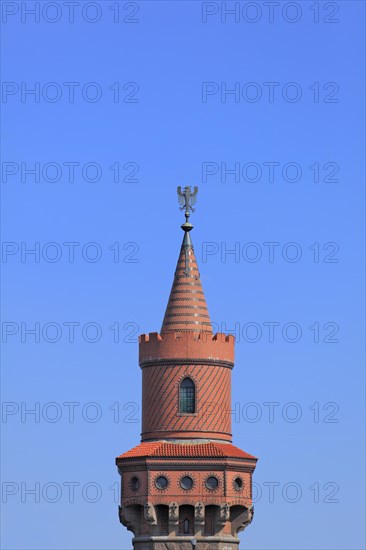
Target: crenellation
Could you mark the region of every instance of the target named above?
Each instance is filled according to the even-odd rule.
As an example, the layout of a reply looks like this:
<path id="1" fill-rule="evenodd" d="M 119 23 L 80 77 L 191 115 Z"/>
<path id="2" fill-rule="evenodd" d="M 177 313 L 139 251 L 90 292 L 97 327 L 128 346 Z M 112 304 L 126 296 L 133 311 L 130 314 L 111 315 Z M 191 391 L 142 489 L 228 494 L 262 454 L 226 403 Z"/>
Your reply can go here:
<path id="1" fill-rule="evenodd" d="M 162 333 L 152 333 L 141 335 L 139 341 L 139 358 L 140 364 L 146 361 L 169 359 L 186 359 L 190 357 L 194 358 L 207 359 L 219 361 L 234 362 L 234 353 L 235 339 L 233 335 L 229 335 L 222 333 L 218 333 L 214 335 L 202 332 L 181 332 Z"/>

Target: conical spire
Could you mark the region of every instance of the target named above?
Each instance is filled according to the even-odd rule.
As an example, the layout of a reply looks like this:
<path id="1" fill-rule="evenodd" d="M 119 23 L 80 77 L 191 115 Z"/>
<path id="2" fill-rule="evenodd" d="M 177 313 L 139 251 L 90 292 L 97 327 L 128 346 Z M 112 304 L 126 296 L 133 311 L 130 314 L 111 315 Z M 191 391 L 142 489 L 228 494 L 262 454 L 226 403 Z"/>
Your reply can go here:
<path id="1" fill-rule="evenodd" d="M 193 227 L 188 221 L 189 215 L 189 210 L 194 211 L 190 203 L 194 204 L 194 200 L 198 190 L 195 188 L 193 195 L 187 186 L 182 194 L 181 188 L 178 188 L 178 195 L 183 206 L 181 209 L 186 208 L 186 222 L 181 226 L 184 231 L 184 236 L 177 264 L 172 287 L 161 330 L 161 334 L 169 332 L 189 331 L 190 332 L 207 332 L 212 333 L 212 328 L 207 306 L 201 283 L 200 276 L 195 256 L 192 242 L 190 236 L 190 232 Z"/>

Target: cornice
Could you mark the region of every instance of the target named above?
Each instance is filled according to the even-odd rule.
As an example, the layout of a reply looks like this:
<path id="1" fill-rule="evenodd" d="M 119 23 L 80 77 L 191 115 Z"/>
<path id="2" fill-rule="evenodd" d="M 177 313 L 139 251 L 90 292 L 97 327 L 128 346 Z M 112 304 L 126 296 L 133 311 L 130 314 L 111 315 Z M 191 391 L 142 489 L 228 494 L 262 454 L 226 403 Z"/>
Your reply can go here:
<path id="1" fill-rule="evenodd" d="M 218 367 L 233 369 L 234 363 L 229 361 L 217 360 L 205 358 L 196 358 L 189 357 L 185 358 L 174 358 L 152 359 L 142 360 L 139 364 L 142 369 L 147 367 L 158 366 L 171 366 L 194 365 L 198 365 Z"/>

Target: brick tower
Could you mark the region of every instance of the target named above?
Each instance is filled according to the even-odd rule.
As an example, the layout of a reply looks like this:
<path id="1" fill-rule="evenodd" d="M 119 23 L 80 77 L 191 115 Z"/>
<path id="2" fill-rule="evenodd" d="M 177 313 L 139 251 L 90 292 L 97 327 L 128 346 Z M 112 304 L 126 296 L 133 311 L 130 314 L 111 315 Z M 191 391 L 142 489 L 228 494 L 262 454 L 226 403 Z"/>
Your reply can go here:
<path id="1" fill-rule="evenodd" d="M 142 370 L 142 425 L 141 444 L 116 458 L 122 485 L 119 515 L 121 523 L 134 533 L 133 544 L 134 550 L 239 550 L 238 532 L 242 530 L 252 521 L 253 513 L 251 484 L 257 458 L 232 445 L 231 424 L 231 371 L 234 365 L 234 336 L 220 333 L 213 334 L 190 234 L 192 227 L 188 220 L 197 192 L 197 187 L 192 194 L 187 186 L 183 192 L 178 188 L 180 202 L 185 210 L 186 221 L 182 226 L 184 235 L 168 303 L 160 333 L 141 334 L 139 341 L 139 364 Z"/>

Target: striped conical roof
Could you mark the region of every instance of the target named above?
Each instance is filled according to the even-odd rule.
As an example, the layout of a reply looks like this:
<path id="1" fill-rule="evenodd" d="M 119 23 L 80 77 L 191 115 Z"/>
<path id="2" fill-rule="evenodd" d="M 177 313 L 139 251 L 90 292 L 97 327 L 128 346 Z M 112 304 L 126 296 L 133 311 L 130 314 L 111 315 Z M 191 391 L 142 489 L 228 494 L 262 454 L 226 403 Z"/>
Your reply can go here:
<path id="1" fill-rule="evenodd" d="M 192 332 L 207 332 L 212 333 L 212 327 L 204 294 L 201 283 L 200 276 L 189 232 L 186 229 L 178 260 L 173 283 L 161 330 L 161 334 L 169 332 L 189 331 Z"/>

